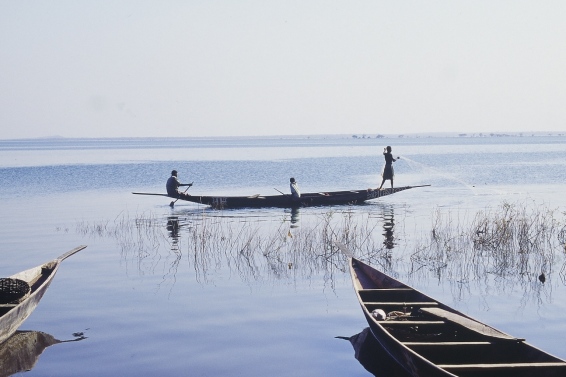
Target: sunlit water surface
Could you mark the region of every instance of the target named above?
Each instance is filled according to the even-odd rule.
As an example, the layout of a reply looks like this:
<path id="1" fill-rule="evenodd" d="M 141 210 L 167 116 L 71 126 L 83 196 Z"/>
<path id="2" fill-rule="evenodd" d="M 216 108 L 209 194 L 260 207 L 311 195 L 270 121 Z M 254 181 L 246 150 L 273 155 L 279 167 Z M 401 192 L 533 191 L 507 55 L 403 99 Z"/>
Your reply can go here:
<path id="1" fill-rule="evenodd" d="M 566 299 L 563 250 L 555 247 L 543 261 L 529 263 L 524 271 L 469 271 L 460 260 L 438 263 L 414 253 L 430 240 L 431 229 L 439 214 L 463 229 L 479 211 L 495 211 L 505 202 L 552 212 L 562 224 L 566 205 L 566 139 L 559 137 L 494 137 L 486 138 L 305 139 L 148 139 L 0 141 L 1 277 L 47 262 L 81 243 L 89 247 L 64 262 L 41 303 L 21 329 L 45 332 L 59 340 L 86 339 L 49 345 L 27 375 L 48 376 L 152 375 L 237 376 L 369 376 L 354 356 L 351 343 L 335 337 L 359 334 L 367 325 L 355 296 L 344 257 L 324 241 L 343 238 L 349 231 L 353 253 L 438 300 L 565 359 Z M 131 192 L 162 192 L 171 169 L 178 169 L 180 181 L 195 183 L 188 191 L 195 194 L 270 195 L 288 191 L 289 177 L 296 177 L 303 192 L 374 188 L 379 185 L 383 146 L 391 144 L 397 157 L 395 186 L 426 185 L 354 207 L 303 208 L 297 213 L 282 209 L 215 210 L 178 201 L 172 210 L 169 198 L 135 195 Z M 544 285 L 537 280 L 542 269 L 547 275 Z"/>

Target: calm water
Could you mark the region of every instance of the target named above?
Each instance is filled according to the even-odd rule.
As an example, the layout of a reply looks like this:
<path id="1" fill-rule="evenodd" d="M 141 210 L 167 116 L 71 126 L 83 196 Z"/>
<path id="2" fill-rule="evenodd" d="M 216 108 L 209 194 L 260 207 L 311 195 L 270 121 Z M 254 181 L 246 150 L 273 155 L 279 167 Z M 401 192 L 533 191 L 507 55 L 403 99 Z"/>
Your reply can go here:
<path id="1" fill-rule="evenodd" d="M 365 376 L 370 375 L 355 358 L 351 343 L 335 337 L 359 334 L 367 325 L 353 292 L 344 257 L 325 247 L 324 237 L 340 237 L 349 232 L 354 253 L 443 302 L 560 357 L 566 358 L 566 286 L 563 251 L 555 247 L 543 261 L 531 260 L 522 271 L 489 269 L 472 273 L 461 259 L 435 260 L 414 252 L 425 245 L 438 214 L 463 227 L 480 211 L 496 210 L 503 203 L 519 203 L 535 210 L 550 211 L 562 223 L 566 206 L 566 137 L 425 138 L 361 139 L 331 137 L 327 138 L 247 139 L 149 139 L 0 141 L 1 253 L 0 276 L 6 276 L 45 262 L 78 245 L 89 247 L 64 262 L 42 302 L 20 329 L 43 332 L 59 340 L 73 340 L 82 332 L 86 339 L 49 345 L 27 375 L 48 376 L 150 375 L 239 376 Z M 172 210 L 168 198 L 134 195 L 130 192 L 162 192 L 171 169 L 178 169 L 180 181 L 195 183 L 189 191 L 195 194 L 277 194 L 277 189 L 287 193 L 289 177 L 295 177 L 304 192 L 378 187 L 384 145 L 392 145 L 395 157 L 396 185 L 432 185 L 402 192 L 357 207 L 305 208 L 296 213 L 282 209 L 244 209 L 219 211 L 178 201 Z M 543 285 L 535 278 L 544 269 L 548 280 Z"/>

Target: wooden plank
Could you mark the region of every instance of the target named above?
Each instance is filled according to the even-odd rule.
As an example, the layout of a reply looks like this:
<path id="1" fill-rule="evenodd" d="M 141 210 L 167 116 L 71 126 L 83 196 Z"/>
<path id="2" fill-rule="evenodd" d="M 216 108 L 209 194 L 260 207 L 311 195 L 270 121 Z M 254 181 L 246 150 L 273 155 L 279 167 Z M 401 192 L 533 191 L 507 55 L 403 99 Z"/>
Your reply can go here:
<path id="1" fill-rule="evenodd" d="M 443 369 L 450 370 L 450 371 L 455 370 L 459 371 L 464 370 L 491 369 L 511 369 L 515 368 L 519 369 L 524 368 L 533 368 L 556 367 L 561 367 L 566 369 L 566 362 L 537 362 L 535 363 L 508 363 L 486 364 L 438 364 L 437 366 Z"/>
<path id="2" fill-rule="evenodd" d="M 376 306 L 392 306 L 413 307 L 419 307 L 436 306 L 439 304 L 436 302 L 430 301 L 426 301 L 424 302 L 364 302 L 364 305 L 369 306 L 367 305 Z"/>
<path id="3" fill-rule="evenodd" d="M 473 342 L 457 341 L 452 342 L 402 342 L 405 346 L 410 347 L 440 347 L 461 346 L 490 346 L 494 344 L 491 342 Z"/>
<path id="4" fill-rule="evenodd" d="M 170 197 L 170 196 L 166 194 L 156 193 L 146 193 L 136 192 L 132 192 L 132 194 L 141 195 L 146 195 L 161 196 Z"/>
<path id="5" fill-rule="evenodd" d="M 389 325 L 408 326 L 412 326 L 416 325 L 420 326 L 431 325 L 443 325 L 447 323 L 444 321 L 413 321 L 407 320 L 409 321 L 401 320 L 390 320 L 382 321 L 376 320 L 376 322 L 382 325 Z"/>
<path id="6" fill-rule="evenodd" d="M 477 333 L 491 337 L 501 339 L 522 341 L 525 339 L 519 339 L 504 333 L 487 325 L 469 318 L 450 312 L 440 308 L 421 308 L 421 312 L 427 313 L 436 317 L 465 327 Z"/>

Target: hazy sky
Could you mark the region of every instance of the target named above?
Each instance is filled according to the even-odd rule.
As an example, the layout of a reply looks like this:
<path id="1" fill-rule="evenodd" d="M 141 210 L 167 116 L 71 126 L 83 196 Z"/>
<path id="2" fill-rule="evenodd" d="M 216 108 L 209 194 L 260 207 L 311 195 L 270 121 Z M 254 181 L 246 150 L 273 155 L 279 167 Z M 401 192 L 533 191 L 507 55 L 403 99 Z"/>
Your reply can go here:
<path id="1" fill-rule="evenodd" d="M 416 132 L 459 132 L 566 131 L 566 1 L 375 1 L 272 1 L 268 0 L 192 1 L 120 1 L 48 1 L 0 0 L 0 139 L 53 136 L 73 137 L 294 135 L 299 134 L 404 134 Z"/>

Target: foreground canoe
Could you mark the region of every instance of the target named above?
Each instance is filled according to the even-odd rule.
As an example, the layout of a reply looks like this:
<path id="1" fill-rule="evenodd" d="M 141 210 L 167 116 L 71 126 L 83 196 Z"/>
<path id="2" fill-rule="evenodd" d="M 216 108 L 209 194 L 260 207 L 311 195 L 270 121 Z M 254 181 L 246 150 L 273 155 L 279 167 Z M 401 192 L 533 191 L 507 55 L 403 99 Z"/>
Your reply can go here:
<path id="1" fill-rule="evenodd" d="M 551 355 L 525 342 L 525 340 L 513 337 L 463 314 L 435 300 L 350 256 L 350 271 L 356 293 L 372 333 L 382 349 L 412 377 L 438 377 L 442 376 L 479 377 L 566 376 L 566 361 Z"/>
<path id="2" fill-rule="evenodd" d="M 266 196 L 262 195 L 242 196 L 185 196 L 178 199 L 182 200 L 207 205 L 217 209 L 228 208 L 240 208 L 251 207 L 255 208 L 264 207 L 280 207 L 284 208 L 352 204 L 361 204 L 368 200 L 375 199 L 409 189 L 420 187 L 426 187 L 431 185 L 423 185 L 419 186 L 408 186 L 384 189 L 380 190 L 376 189 L 370 189 L 339 191 L 330 192 L 302 193 L 300 199 L 294 199 L 289 195 L 284 194 L 280 195 L 272 195 Z M 133 194 L 142 195 L 148 195 L 169 196 L 165 194 L 160 194 L 133 192 Z"/>
<path id="3" fill-rule="evenodd" d="M 70 256 L 85 248 L 87 246 L 79 246 L 51 261 L 41 265 L 10 276 L 9 279 L 16 279 L 27 283 L 30 289 L 29 294 L 24 297 L 18 302 L 4 303 L 0 303 L 0 344 L 12 335 L 32 312 L 36 307 L 55 276 L 61 262 Z"/>

